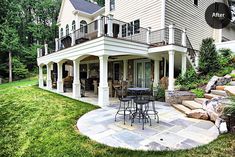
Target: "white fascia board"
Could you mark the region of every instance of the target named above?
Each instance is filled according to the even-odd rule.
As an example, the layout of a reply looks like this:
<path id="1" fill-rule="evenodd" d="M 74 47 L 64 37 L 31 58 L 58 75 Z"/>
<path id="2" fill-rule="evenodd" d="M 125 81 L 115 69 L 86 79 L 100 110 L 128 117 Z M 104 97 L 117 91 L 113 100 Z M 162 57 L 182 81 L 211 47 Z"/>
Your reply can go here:
<path id="1" fill-rule="evenodd" d="M 73 60 L 74 60 L 80 57 L 88 55 L 99 56 L 106 55 L 110 56 L 125 55 L 131 55 L 148 56 L 148 45 L 144 44 L 141 44 L 133 42 L 120 40 L 107 37 L 101 37 L 96 39 L 95 39 L 63 50 L 44 56 L 37 59 L 38 63 L 38 65 L 43 64 L 50 62 L 59 62 L 66 59 Z"/>
<path id="2" fill-rule="evenodd" d="M 186 53 L 187 52 L 187 48 L 179 46 L 173 45 L 166 45 L 168 46 L 163 46 L 159 47 L 149 48 L 148 52 L 151 53 L 156 53 L 165 52 L 173 50 L 178 52 L 182 52 Z"/>

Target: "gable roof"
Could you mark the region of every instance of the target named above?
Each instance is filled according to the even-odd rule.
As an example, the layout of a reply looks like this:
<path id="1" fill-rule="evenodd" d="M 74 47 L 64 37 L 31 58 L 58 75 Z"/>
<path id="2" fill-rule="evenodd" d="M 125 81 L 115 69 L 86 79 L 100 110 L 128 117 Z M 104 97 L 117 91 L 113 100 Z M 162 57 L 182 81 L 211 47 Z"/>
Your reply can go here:
<path id="1" fill-rule="evenodd" d="M 75 9 L 86 13 L 92 14 L 101 9 L 102 7 L 96 4 L 83 0 L 70 0 L 71 4 L 73 5 Z"/>

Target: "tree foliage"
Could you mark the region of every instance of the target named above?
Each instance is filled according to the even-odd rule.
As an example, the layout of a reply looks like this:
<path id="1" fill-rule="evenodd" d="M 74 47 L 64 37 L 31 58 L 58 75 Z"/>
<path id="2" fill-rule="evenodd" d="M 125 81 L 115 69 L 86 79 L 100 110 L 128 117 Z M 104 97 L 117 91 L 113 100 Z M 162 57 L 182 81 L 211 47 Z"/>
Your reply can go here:
<path id="1" fill-rule="evenodd" d="M 6 78 L 8 75 L 8 64 L 7 66 L 8 58 L 7 53 L 12 52 L 13 58 L 13 76 L 19 76 L 19 78 L 26 76 L 27 71 L 33 71 L 36 67 L 36 48 L 45 43 L 43 42 L 53 41 L 57 34 L 57 25 L 56 27 L 58 13 L 59 11 L 61 0 L 5 0 L 1 1 L 0 14 L 0 52 L 0 75 Z"/>
<path id="2" fill-rule="evenodd" d="M 215 41 L 211 38 L 205 38 L 207 39 L 203 39 L 202 44 L 200 48 L 200 54 L 199 67 L 199 71 L 205 74 L 211 72 L 215 72 L 220 68 L 218 55 L 217 53 L 215 44 L 213 42 Z"/>

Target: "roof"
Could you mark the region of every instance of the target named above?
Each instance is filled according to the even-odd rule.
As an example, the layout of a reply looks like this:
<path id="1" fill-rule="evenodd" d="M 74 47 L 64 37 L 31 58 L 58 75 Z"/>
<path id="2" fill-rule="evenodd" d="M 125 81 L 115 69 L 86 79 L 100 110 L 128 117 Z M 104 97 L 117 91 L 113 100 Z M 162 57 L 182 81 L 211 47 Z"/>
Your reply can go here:
<path id="1" fill-rule="evenodd" d="M 70 0 L 70 1 L 76 10 L 77 10 L 87 13 L 92 14 L 101 9 L 102 7 L 96 4 L 83 0 Z"/>

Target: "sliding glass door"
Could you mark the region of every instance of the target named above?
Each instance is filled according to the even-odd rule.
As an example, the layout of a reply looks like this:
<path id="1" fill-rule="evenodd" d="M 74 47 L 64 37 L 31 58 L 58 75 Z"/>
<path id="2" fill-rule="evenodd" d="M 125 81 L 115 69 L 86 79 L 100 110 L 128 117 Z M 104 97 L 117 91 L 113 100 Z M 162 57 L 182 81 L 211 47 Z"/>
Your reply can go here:
<path id="1" fill-rule="evenodd" d="M 139 61 L 135 61 L 135 86 L 140 87 L 146 88 L 150 88 L 151 84 L 151 64 L 150 60 L 137 60 Z"/>

